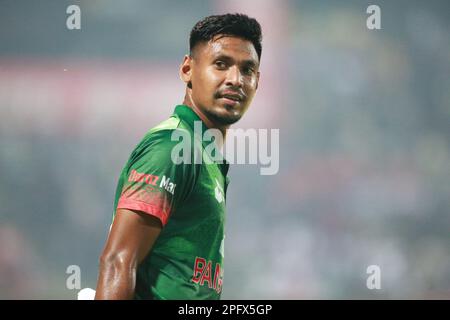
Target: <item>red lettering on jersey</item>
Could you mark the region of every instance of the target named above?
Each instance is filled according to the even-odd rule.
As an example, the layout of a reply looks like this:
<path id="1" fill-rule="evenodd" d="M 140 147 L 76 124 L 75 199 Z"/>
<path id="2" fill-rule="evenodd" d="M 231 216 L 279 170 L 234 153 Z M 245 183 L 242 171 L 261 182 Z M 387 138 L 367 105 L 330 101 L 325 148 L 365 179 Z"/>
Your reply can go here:
<path id="1" fill-rule="evenodd" d="M 206 260 L 200 257 L 196 257 L 193 276 L 191 280 L 195 283 L 198 283 L 200 280 L 202 276 L 206 264 Z"/>
<path id="2" fill-rule="evenodd" d="M 214 288 L 218 294 L 219 293 L 221 292 L 222 284 L 222 277 L 220 265 L 219 263 L 216 263 L 216 265 L 214 277 Z"/>
<path id="3" fill-rule="evenodd" d="M 203 286 L 207 281 L 208 287 L 214 289 L 218 293 L 220 293 L 222 289 L 223 277 L 223 270 L 220 264 L 216 263 L 214 274 L 214 278 L 212 281 L 212 261 L 210 260 L 206 261 L 206 259 L 200 257 L 196 257 L 194 268 L 193 276 L 191 280 L 195 283 Z"/>
<path id="4" fill-rule="evenodd" d="M 150 184 L 156 186 L 157 181 L 159 177 L 154 175 L 150 175 L 148 184 Z"/>
<path id="5" fill-rule="evenodd" d="M 208 282 L 208 287 L 211 288 L 212 286 L 212 281 L 211 276 L 212 276 L 211 272 L 212 262 L 210 261 L 208 261 L 208 263 L 206 267 L 203 272 L 202 277 L 201 275 L 200 285 L 202 285 L 205 283 L 203 282 Z"/>
<path id="6" fill-rule="evenodd" d="M 134 175 L 136 171 L 134 170 L 132 170 L 129 176 L 128 181 L 134 181 Z"/>
<path id="7" fill-rule="evenodd" d="M 156 185 L 157 179 L 158 181 L 159 176 L 157 176 L 149 174 L 139 173 L 135 170 L 133 169 L 130 174 L 129 177 L 128 181 L 131 182 L 143 182 L 147 184 Z"/>

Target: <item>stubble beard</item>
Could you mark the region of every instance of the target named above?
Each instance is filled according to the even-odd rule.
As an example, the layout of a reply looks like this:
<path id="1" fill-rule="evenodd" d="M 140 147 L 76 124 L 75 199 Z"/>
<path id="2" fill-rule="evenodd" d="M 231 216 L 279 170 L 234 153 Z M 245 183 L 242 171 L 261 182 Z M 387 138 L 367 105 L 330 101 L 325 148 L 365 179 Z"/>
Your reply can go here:
<path id="1" fill-rule="evenodd" d="M 208 118 L 214 122 L 218 124 L 228 126 L 233 124 L 237 122 L 241 119 L 242 115 L 241 113 L 233 111 L 233 107 L 225 105 L 225 106 L 219 108 L 224 108 L 227 110 L 227 114 L 222 114 L 213 110 L 205 110 L 205 112 Z"/>

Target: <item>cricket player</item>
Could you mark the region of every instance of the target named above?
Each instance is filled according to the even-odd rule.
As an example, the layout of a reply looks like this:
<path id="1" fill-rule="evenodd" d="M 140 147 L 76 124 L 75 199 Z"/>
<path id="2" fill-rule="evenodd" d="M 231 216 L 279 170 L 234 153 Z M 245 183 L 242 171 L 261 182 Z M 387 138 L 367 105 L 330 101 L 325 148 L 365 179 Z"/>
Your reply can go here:
<path id="1" fill-rule="evenodd" d="M 179 70 L 181 79 L 187 84 L 183 103 L 176 106 L 171 117 L 150 130 L 132 152 L 120 175 L 116 192 L 112 225 L 101 257 L 95 299 L 220 299 L 223 283 L 224 235 L 226 192 L 229 181 L 227 174 L 229 165 L 219 151 L 213 156 L 204 150 L 211 144 L 211 140 L 205 141 L 203 133 L 210 129 L 218 130 L 224 141 L 228 127 L 242 117 L 248 108 L 257 90 L 259 78 L 259 69 L 262 47 L 261 27 L 257 21 L 243 14 L 226 14 L 207 17 L 195 24 L 190 34 L 190 54 L 185 56 Z M 181 136 L 185 137 L 182 152 L 173 152 L 180 149 Z M 221 139 L 215 139 L 216 147 L 220 150 Z"/>

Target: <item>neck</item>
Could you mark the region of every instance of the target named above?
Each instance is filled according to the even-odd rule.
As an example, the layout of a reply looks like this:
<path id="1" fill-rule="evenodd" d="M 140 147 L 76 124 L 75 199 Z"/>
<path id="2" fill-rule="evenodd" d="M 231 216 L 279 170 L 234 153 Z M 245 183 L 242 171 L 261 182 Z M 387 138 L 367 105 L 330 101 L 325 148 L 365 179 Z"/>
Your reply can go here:
<path id="1" fill-rule="evenodd" d="M 225 142 L 226 134 L 229 127 L 229 125 L 224 125 L 218 124 L 215 122 L 211 120 L 199 109 L 193 101 L 191 94 L 191 90 L 187 88 L 186 93 L 183 102 L 184 105 L 186 105 L 192 109 L 199 117 L 205 124 L 209 129 L 213 129 L 212 128 L 220 130 L 221 133 L 223 138 L 223 142 Z M 217 146 L 220 148 L 223 146 Z"/>

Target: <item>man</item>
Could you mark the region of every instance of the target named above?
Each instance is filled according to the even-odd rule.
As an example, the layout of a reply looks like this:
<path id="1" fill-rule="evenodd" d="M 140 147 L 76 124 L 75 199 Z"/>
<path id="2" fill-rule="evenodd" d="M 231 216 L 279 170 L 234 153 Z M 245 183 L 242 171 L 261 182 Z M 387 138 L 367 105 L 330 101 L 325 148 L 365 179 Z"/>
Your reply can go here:
<path id="1" fill-rule="evenodd" d="M 211 129 L 218 129 L 224 138 L 230 125 L 238 121 L 249 107 L 258 86 L 261 51 L 261 28 L 256 20 L 241 14 L 227 14 L 207 17 L 196 24 L 190 33 L 190 54 L 185 56 L 180 69 L 181 79 L 187 84 L 183 105 L 178 105 L 170 118 L 148 132 L 132 153 L 120 176 L 116 192 L 113 221 L 105 247 L 100 259 L 99 275 L 95 299 L 219 299 L 222 292 L 225 208 L 225 195 L 228 183 L 227 173 L 228 165 L 217 153 L 213 160 L 204 152 L 206 144 L 194 128 L 201 128 L 201 132 Z M 183 157 L 193 161 L 181 161 L 172 152 L 180 142 L 172 135 L 177 131 L 188 134 L 195 142 Z M 195 161 L 199 151 L 202 159 L 211 161 Z"/>

